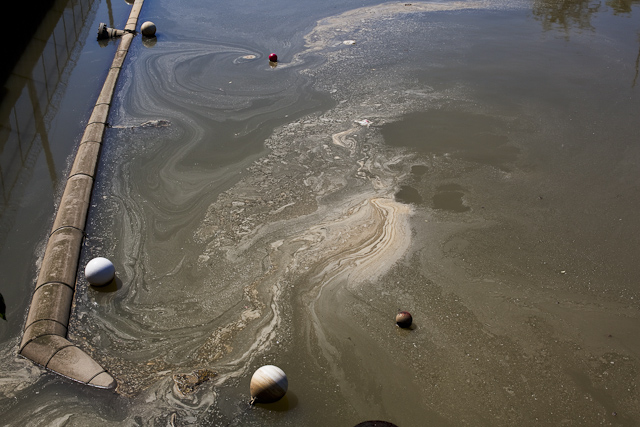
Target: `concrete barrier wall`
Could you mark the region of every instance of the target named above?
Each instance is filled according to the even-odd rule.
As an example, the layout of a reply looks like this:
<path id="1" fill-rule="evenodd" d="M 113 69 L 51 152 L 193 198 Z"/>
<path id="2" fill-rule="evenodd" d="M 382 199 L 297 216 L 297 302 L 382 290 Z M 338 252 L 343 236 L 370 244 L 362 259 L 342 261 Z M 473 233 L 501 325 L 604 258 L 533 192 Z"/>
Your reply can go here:
<path id="1" fill-rule="evenodd" d="M 116 387 L 115 379 L 87 354 L 66 339 L 71 308 L 74 296 L 77 271 L 84 231 L 94 180 L 110 106 L 118 77 L 134 35 L 143 0 L 135 0 L 125 28 L 127 32 L 121 39 L 109 72 L 84 132 L 64 190 L 43 258 L 19 350 L 19 354 L 52 371 L 78 382 L 101 388 L 112 389 Z"/>

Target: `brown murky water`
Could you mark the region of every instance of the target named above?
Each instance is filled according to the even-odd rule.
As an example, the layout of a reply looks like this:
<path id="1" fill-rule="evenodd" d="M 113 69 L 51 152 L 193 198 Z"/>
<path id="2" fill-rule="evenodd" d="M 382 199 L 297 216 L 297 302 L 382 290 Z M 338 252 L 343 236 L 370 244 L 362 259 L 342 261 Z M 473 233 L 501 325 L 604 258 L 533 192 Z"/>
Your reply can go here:
<path id="1" fill-rule="evenodd" d="M 0 407 L 19 425 L 232 425 L 351 426 L 368 419 L 381 419 L 403 426 L 446 425 L 635 425 L 640 423 L 638 317 L 640 170 L 638 75 L 640 3 L 636 2 L 536 1 L 519 3 L 483 2 L 332 4 L 336 9 L 302 3 L 275 15 L 301 18 L 263 21 L 266 6 L 247 3 L 223 6 L 211 17 L 209 4 L 145 4 L 145 19 L 154 19 L 160 31 L 155 45 L 135 44 L 118 91 L 94 196 L 82 264 L 95 255 L 111 257 L 118 270 L 118 287 L 100 292 L 86 287 L 81 274 L 70 337 L 98 359 L 119 380 L 118 395 L 89 390 L 65 382 L 12 357 L 3 362 L 3 393 Z M 289 376 L 288 396 L 277 404 L 248 407 L 252 371 L 265 364 L 279 365 Z M 196 369 L 217 374 L 185 395 L 175 386 Z M 406 331 L 393 325 L 398 310 L 411 311 L 415 325 Z M 281 63 L 270 68 L 265 55 L 276 50 Z M 147 120 L 167 120 L 171 126 L 140 127 Z M 17 338 L 7 335 L 4 353 L 9 354 Z"/>

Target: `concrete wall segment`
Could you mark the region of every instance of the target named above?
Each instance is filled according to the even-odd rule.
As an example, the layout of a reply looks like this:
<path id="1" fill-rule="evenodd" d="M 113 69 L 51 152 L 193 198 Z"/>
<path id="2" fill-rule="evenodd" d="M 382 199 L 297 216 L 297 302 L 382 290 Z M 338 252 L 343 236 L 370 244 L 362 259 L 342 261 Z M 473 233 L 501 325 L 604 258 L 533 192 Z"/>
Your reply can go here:
<path id="1" fill-rule="evenodd" d="M 116 388 L 116 383 L 114 379 L 110 374 L 106 372 L 102 372 L 96 376 L 90 381 L 89 380 L 89 385 L 100 388 L 111 389 Z"/>
<path id="2" fill-rule="evenodd" d="M 55 335 L 63 337 L 67 335 L 67 327 L 53 320 L 46 319 L 33 322 L 26 328 L 20 346 L 20 350 L 31 341 L 39 337 L 47 335 Z"/>
<path id="3" fill-rule="evenodd" d="M 84 229 L 89 206 L 93 182 L 93 177 L 85 175 L 74 175 L 68 179 L 57 213 L 52 230 L 56 230 L 63 227 L 73 227 L 83 231 Z"/>
<path id="4" fill-rule="evenodd" d="M 91 123 L 93 124 L 88 124 L 86 128 L 82 138 L 81 143 L 90 142 L 97 142 L 101 143 L 104 131 L 106 126 L 105 123 Z"/>
<path id="5" fill-rule="evenodd" d="M 60 350 L 69 346 L 74 346 L 66 338 L 55 335 L 44 335 L 30 341 L 21 349 L 20 354 L 29 359 L 46 368 L 52 357 Z"/>
<path id="6" fill-rule="evenodd" d="M 46 367 L 67 377 L 83 383 L 88 383 L 101 373 L 106 371 L 87 354 L 76 346 L 72 345 L 61 349 L 53 355 Z"/>
<path id="7" fill-rule="evenodd" d="M 111 102 L 119 74 L 134 35 L 143 0 L 135 0 L 126 27 L 129 32 L 122 37 L 101 91 L 84 133 L 62 197 L 41 265 L 20 348 L 21 355 L 61 375 L 82 383 L 100 388 L 112 389 L 116 387 L 115 379 L 87 354 L 66 339 L 67 329 L 75 287 L 76 275 L 92 188 Z"/>
<path id="8" fill-rule="evenodd" d="M 73 228 L 61 228 L 51 234 L 40 269 L 40 273 L 37 280 L 36 287 L 49 282 L 61 282 L 75 289 L 75 278 L 82 239 L 84 235 L 83 231 Z"/>
<path id="9" fill-rule="evenodd" d="M 76 175 L 85 175 L 94 178 L 95 176 L 98 160 L 101 148 L 101 143 L 95 142 L 88 142 L 80 144 L 70 173 L 70 179 Z"/>
<path id="10" fill-rule="evenodd" d="M 100 104 L 95 106 L 91 115 L 88 122 L 88 126 L 94 123 L 105 123 L 106 125 L 109 111 L 109 104 Z"/>
<path id="11" fill-rule="evenodd" d="M 109 71 L 105 80 L 105 82 L 98 98 L 96 104 L 110 104 L 112 100 L 113 95 L 119 74 L 120 69 L 119 67 L 115 68 L 112 67 Z"/>
<path id="12" fill-rule="evenodd" d="M 127 33 L 122 37 L 121 42 L 118 49 L 119 50 L 126 52 L 128 52 L 128 50 L 133 39 L 134 35 L 130 33 Z"/>
<path id="13" fill-rule="evenodd" d="M 117 50 L 113 61 L 111 65 L 111 69 L 117 68 L 121 68 L 123 65 L 128 52 L 128 49 L 124 50 Z"/>
<path id="14" fill-rule="evenodd" d="M 34 293 L 32 300 L 32 304 L 27 317 L 26 325 L 28 327 L 35 322 L 42 320 L 49 320 L 57 322 L 66 327 L 68 325 L 70 312 L 74 293 L 72 289 L 63 284 L 57 283 L 48 283 L 38 288 Z"/>

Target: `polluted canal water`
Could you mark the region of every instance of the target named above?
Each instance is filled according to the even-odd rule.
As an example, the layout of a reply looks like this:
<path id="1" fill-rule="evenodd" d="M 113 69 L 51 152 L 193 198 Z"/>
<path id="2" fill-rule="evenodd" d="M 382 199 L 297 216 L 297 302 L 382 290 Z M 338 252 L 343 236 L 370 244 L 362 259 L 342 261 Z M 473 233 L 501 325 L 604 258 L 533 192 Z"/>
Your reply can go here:
<path id="1" fill-rule="evenodd" d="M 401 426 L 636 425 L 640 422 L 638 387 L 640 367 L 639 320 L 640 176 L 639 113 L 640 1 L 469 1 L 400 3 L 360 2 L 236 3 L 216 5 L 198 0 L 170 2 L 146 1 L 140 19 L 158 25 L 155 39 L 134 38 L 114 96 L 87 223 L 68 337 L 109 372 L 119 383 L 115 392 L 91 389 L 48 373 L 16 356 L 21 326 L 2 326 L 0 410 L 7 425 L 99 425 L 352 426 L 373 419 Z M 250 378 L 261 367 L 272 365 L 286 374 L 286 393 L 276 402 L 251 405 Z M 11 285 L 24 287 L 23 295 L 2 286 L 9 318 L 26 317 L 12 301 L 29 299 L 47 226 L 30 235 L 29 276 Z M 84 265 L 98 256 L 112 260 L 118 277 L 112 287 L 90 287 L 84 275 Z M 51 136 L 70 113 L 62 109 L 50 122 Z M 410 328 L 395 325 L 399 312 L 411 313 Z M 87 40 L 73 73 L 81 73 L 83 55 L 92 54 Z M 269 65 L 269 52 L 278 52 L 277 68 Z M 66 177 L 63 161 L 54 173 Z M 76 90 L 70 78 L 64 93 Z M 71 156 L 71 146 L 55 155 Z"/>

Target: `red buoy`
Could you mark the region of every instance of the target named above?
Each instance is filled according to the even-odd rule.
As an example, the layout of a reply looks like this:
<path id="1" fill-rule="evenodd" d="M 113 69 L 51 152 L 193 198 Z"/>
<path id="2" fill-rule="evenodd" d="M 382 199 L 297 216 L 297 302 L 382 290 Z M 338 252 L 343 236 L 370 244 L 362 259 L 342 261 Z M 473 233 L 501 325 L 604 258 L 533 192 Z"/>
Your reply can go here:
<path id="1" fill-rule="evenodd" d="M 404 328 L 408 328 L 411 326 L 412 322 L 412 315 L 408 312 L 404 311 L 400 311 L 396 316 L 396 323 L 399 327 Z"/>
<path id="2" fill-rule="evenodd" d="M 277 62 L 278 60 L 277 55 L 274 53 L 270 53 L 268 57 L 270 62 Z"/>

